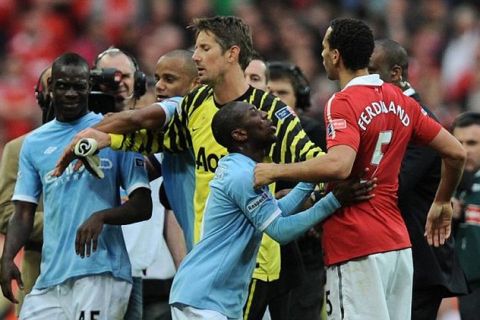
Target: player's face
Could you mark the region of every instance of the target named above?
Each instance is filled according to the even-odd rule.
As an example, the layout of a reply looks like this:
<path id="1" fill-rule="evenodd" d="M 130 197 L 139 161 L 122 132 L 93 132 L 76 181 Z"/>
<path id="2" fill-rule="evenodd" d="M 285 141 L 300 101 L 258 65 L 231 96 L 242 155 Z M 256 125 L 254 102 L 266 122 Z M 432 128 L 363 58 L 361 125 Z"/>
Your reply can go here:
<path id="1" fill-rule="evenodd" d="M 167 98 L 177 96 L 183 96 L 194 87 L 196 77 L 191 75 L 185 68 L 185 62 L 182 58 L 176 57 L 161 57 L 158 61 L 156 66 L 155 73 L 156 84 L 155 87 L 157 101 L 161 101 Z"/>
<path id="2" fill-rule="evenodd" d="M 227 64 L 227 59 L 228 51 L 224 52 L 223 53 L 220 44 L 216 41 L 216 37 L 211 33 L 203 31 L 198 34 L 195 45 L 195 50 L 192 58 L 196 64 L 200 83 L 214 85 L 220 81 L 224 75 Z"/>
<path id="3" fill-rule="evenodd" d="M 245 123 L 245 127 L 248 133 L 248 139 L 257 142 L 260 146 L 265 147 L 269 147 L 272 143 L 276 141 L 276 128 L 268 117 L 266 112 L 260 110 L 253 106 L 249 106 L 244 119 Z"/>
<path id="4" fill-rule="evenodd" d="M 296 107 L 296 100 L 295 91 L 293 87 L 291 82 L 287 79 L 278 79 L 276 80 L 270 80 L 268 84 L 269 89 L 272 94 L 278 97 L 286 104 L 291 107 L 295 109 Z"/>
<path id="5" fill-rule="evenodd" d="M 60 121 L 69 121 L 76 120 L 88 112 L 88 96 L 90 92 L 89 81 L 89 71 L 87 68 L 80 66 L 62 66 L 60 69 L 52 73 L 52 81 L 51 85 L 52 99 L 55 109 L 55 116 Z"/>
<path id="6" fill-rule="evenodd" d="M 377 46 L 376 46 L 374 50 L 370 59 L 368 69 L 370 74 L 379 74 L 381 79 L 384 81 L 389 83 L 392 82 L 391 71 L 389 68 L 385 58 L 385 54 L 381 48 Z"/>
<path id="7" fill-rule="evenodd" d="M 108 68 L 113 68 L 121 72 L 121 79 L 118 88 L 112 92 L 112 89 L 102 86 L 101 90 L 114 96 L 117 106 L 117 111 L 121 111 L 127 108 L 130 102 L 133 97 L 134 83 L 134 76 L 135 68 L 131 61 L 129 57 L 122 53 L 112 56 L 107 54 L 100 59 L 97 64 L 97 68 L 103 69 Z"/>
<path id="8" fill-rule="evenodd" d="M 337 80 L 338 78 L 335 72 L 334 64 L 332 60 L 332 55 L 331 48 L 330 48 L 328 40 L 332 31 L 331 27 L 329 27 L 326 32 L 322 42 L 323 49 L 322 52 L 323 64 L 327 74 L 327 77 L 331 80 Z"/>
<path id="9" fill-rule="evenodd" d="M 480 125 L 475 124 L 470 126 L 462 128 L 458 127 L 454 129 L 453 134 L 459 141 L 463 146 L 467 152 L 467 158 L 465 166 L 465 170 L 474 172 L 480 169 Z"/>
<path id="10" fill-rule="evenodd" d="M 248 83 L 255 88 L 262 90 L 267 90 L 266 69 L 267 68 L 264 62 L 260 60 L 254 59 L 249 64 L 245 70 L 245 77 Z"/>

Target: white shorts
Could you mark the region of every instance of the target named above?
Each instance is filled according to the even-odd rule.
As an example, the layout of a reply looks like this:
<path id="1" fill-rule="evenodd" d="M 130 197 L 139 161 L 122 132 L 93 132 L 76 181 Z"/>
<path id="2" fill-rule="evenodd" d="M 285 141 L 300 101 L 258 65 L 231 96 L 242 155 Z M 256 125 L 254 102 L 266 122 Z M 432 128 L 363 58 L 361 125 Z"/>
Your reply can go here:
<path id="1" fill-rule="evenodd" d="M 413 280 L 413 266 L 411 249 L 402 249 L 404 250 L 393 251 L 371 255 L 344 263 L 327 267 L 327 279 L 325 291 L 327 318 L 337 320 L 341 319 L 348 320 L 358 319 L 407 320 L 411 318 L 411 307 Z"/>
<path id="2" fill-rule="evenodd" d="M 26 297 L 20 313 L 20 320 L 59 320 L 72 319 L 77 320 L 81 319 L 88 320 L 119 320 L 123 318 L 127 308 L 131 290 L 131 284 L 125 281 L 116 279 L 109 275 L 93 275 L 72 280 L 68 280 L 61 284 L 44 289 L 34 289 Z"/>
<path id="3" fill-rule="evenodd" d="M 230 320 L 226 316 L 216 311 L 210 310 L 198 309 L 188 306 L 180 306 L 172 305 L 171 310 L 172 320 Z"/>

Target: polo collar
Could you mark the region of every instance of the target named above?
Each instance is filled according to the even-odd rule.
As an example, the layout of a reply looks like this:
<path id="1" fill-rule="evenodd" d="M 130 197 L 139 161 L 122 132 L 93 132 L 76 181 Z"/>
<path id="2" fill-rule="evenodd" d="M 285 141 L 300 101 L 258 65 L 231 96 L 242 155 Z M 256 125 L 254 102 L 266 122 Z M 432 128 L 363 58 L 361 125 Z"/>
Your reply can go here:
<path id="1" fill-rule="evenodd" d="M 356 77 L 349 81 L 342 91 L 351 86 L 361 85 L 364 86 L 381 86 L 384 82 L 380 78 L 378 74 L 368 74 L 370 75 L 360 76 Z"/>

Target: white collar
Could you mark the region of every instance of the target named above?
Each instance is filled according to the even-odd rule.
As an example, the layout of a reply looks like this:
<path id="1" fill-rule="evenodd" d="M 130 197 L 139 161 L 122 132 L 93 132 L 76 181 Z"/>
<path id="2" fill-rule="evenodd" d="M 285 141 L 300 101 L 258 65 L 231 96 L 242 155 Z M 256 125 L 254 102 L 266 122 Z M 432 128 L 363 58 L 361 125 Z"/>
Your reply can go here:
<path id="1" fill-rule="evenodd" d="M 370 75 L 360 76 L 356 77 L 349 81 L 342 91 L 351 86 L 359 85 L 368 86 L 381 86 L 384 82 L 380 79 L 379 74 L 368 74 Z"/>
<path id="2" fill-rule="evenodd" d="M 411 87 L 409 88 L 404 91 L 403 90 L 403 94 L 410 97 L 416 93 L 416 91 Z"/>

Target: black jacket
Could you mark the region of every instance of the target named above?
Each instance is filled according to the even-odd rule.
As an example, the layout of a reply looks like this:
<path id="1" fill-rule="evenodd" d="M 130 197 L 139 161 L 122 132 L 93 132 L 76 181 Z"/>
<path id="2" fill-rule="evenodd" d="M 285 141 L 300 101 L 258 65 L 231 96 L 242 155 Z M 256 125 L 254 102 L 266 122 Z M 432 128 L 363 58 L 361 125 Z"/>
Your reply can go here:
<path id="1" fill-rule="evenodd" d="M 468 287 L 457 256 L 454 250 L 454 241 L 453 236 L 448 239 L 445 245 L 437 248 L 429 246 L 424 236 L 424 230 L 427 214 L 433 200 L 440 180 L 441 164 L 441 159 L 437 152 L 428 147 L 409 144 L 401 168 L 399 179 L 398 203 L 409 233 L 412 244 L 412 250 L 414 269 L 414 290 L 442 290 L 445 297 L 468 293 Z M 426 107 L 422 106 L 432 118 L 437 119 Z M 418 101 L 420 100 L 416 94 L 411 97 Z"/>

